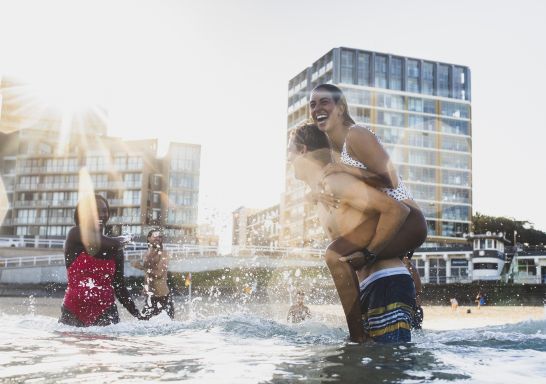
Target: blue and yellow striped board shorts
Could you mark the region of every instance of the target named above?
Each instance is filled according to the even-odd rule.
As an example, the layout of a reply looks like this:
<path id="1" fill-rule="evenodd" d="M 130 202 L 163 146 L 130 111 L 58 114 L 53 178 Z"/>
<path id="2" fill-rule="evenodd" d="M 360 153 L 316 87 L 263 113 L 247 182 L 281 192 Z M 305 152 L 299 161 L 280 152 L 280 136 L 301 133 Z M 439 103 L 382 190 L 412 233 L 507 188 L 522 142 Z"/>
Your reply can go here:
<path id="1" fill-rule="evenodd" d="M 380 343 L 407 342 L 411 341 L 411 328 L 416 307 L 414 282 L 405 267 L 400 268 L 392 268 L 379 271 L 371 275 L 361 283 L 360 300 L 364 329 L 373 340 Z"/>

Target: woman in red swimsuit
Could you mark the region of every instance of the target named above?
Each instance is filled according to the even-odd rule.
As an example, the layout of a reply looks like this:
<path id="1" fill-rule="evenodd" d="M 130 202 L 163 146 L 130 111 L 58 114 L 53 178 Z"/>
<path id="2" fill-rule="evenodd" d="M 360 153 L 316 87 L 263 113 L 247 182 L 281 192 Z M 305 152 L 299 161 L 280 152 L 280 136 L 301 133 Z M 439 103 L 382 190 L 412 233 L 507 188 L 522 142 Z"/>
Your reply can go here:
<path id="1" fill-rule="evenodd" d="M 109 206 L 107 200 L 99 195 L 94 195 L 96 206 L 96 216 L 92 214 L 95 207 L 87 201 L 78 203 L 74 216 L 76 226 L 69 231 L 65 244 L 65 260 L 67 271 L 68 283 L 62 307 L 59 322 L 74 326 L 104 326 L 120 322 L 115 300 L 116 297 L 127 310 L 135 317 L 142 320 L 146 319 L 137 309 L 124 283 L 124 263 L 123 244 L 117 239 L 108 237 L 103 234 L 103 228 L 109 217 Z M 91 228 L 86 228 L 85 222 L 92 220 Z M 95 219 L 87 219 L 91 216 L 95 216 Z"/>

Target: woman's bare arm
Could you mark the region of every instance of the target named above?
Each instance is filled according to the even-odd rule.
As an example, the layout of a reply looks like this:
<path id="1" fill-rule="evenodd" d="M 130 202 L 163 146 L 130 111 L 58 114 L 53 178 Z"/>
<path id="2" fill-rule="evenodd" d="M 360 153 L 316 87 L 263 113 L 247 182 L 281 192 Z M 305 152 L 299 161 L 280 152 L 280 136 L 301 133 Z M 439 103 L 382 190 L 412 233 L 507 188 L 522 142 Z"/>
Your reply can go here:
<path id="1" fill-rule="evenodd" d="M 365 127 L 355 126 L 349 130 L 346 138 L 347 150 L 352 158 L 361 162 L 366 165 L 367 170 L 363 170 L 378 176 L 383 181 L 383 185 L 388 188 L 396 188 L 398 185 L 398 176 L 395 168 L 391 161 L 389 156 L 382 144 L 378 140 L 376 136 Z M 364 174 L 366 172 L 360 172 Z"/>

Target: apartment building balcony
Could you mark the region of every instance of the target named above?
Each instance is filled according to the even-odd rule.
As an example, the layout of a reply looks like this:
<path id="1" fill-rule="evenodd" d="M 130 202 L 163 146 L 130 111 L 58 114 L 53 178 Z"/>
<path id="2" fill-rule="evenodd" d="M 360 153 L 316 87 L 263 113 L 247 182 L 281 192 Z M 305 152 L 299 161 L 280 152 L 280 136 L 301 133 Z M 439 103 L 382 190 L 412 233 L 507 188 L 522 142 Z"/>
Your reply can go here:
<path id="1" fill-rule="evenodd" d="M 140 216 L 136 217 L 118 216 L 113 216 L 108 220 L 108 224 L 144 224 L 144 220 Z"/>
<path id="2" fill-rule="evenodd" d="M 54 201 L 40 200 L 32 200 L 26 201 L 14 201 L 14 208 L 43 208 L 52 207 L 50 208 L 57 207 L 74 207 L 77 205 L 77 201 L 73 200 L 58 200 Z"/>
<path id="3" fill-rule="evenodd" d="M 47 224 L 50 225 L 74 225 L 74 218 L 72 217 L 68 217 L 64 216 L 66 217 L 49 217 L 49 220 L 46 219 Z"/>
<path id="4" fill-rule="evenodd" d="M 118 206 L 127 207 L 131 207 L 138 206 L 142 205 L 140 200 L 136 200 L 116 199 L 108 199 L 108 202 L 111 207 L 120 207 Z"/>
<path id="5" fill-rule="evenodd" d="M 22 175 L 44 174 L 45 173 L 50 174 L 52 173 L 56 174 L 79 173 L 80 168 L 78 166 L 68 167 L 65 166 L 61 167 L 49 167 L 46 166 L 42 167 L 17 167 L 17 174 Z"/>
<path id="6" fill-rule="evenodd" d="M 99 181 L 99 182 L 93 182 L 95 189 L 108 189 L 115 190 L 136 189 L 141 189 L 143 184 L 139 181 L 136 182 L 132 181 Z"/>
<path id="7" fill-rule="evenodd" d="M 76 181 L 71 183 L 56 183 L 50 184 L 46 183 L 30 184 L 20 184 L 22 183 L 17 184 L 16 189 L 19 191 L 35 191 L 40 190 L 38 191 L 45 190 L 53 191 L 66 190 L 78 190 L 78 184 Z"/>

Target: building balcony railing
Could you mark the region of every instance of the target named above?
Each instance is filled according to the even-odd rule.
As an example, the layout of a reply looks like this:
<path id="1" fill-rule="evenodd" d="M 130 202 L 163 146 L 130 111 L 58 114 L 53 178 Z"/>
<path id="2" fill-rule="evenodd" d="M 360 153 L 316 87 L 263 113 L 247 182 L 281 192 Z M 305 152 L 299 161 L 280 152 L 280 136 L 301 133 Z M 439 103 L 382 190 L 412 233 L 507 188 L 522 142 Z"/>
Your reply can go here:
<path id="1" fill-rule="evenodd" d="M 143 186 L 142 185 L 141 181 L 103 181 L 99 182 L 95 182 L 93 183 L 95 188 L 98 189 L 113 189 L 117 190 L 130 189 L 139 189 Z"/>
<path id="2" fill-rule="evenodd" d="M 54 201 L 38 200 L 33 200 L 29 201 L 14 201 L 14 208 L 46 208 L 51 207 L 49 208 L 58 207 L 74 207 L 78 204 L 76 200 L 58 200 Z"/>
<path id="3" fill-rule="evenodd" d="M 13 225 L 73 225 L 74 221 L 73 217 L 61 216 L 62 217 L 56 216 L 50 217 L 24 217 L 16 218 L 12 219 Z"/>
<path id="4" fill-rule="evenodd" d="M 64 174 L 69 173 L 78 173 L 80 169 L 78 166 L 68 166 L 50 167 L 45 166 L 45 167 L 17 167 L 17 173 L 21 175 L 22 174 L 33 174 L 54 173 Z"/>
<path id="5" fill-rule="evenodd" d="M 49 219 L 48 221 L 46 217 L 46 223 L 47 221 L 49 225 L 60 225 L 58 224 L 67 225 L 74 225 L 74 218 L 72 217 L 49 217 Z"/>
<path id="6" fill-rule="evenodd" d="M 144 224 L 144 220 L 140 217 L 135 217 L 117 216 L 113 216 L 108 220 L 108 224 Z"/>
<path id="7" fill-rule="evenodd" d="M 110 206 L 140 206 L 142 201 L 138 200 L 116 199 L 108 199 L 108 202 Z"/>
<path id="8" fill-rule="evenodd" d="M 53 190 L 51 191 L 60 190 L 78 190 L 78 182 L 68 182 L 66 183 L 50 183 L 24 184 L 18 183 L 16 189 L 19 191 L 25 191 L 46 190 Z"/>

